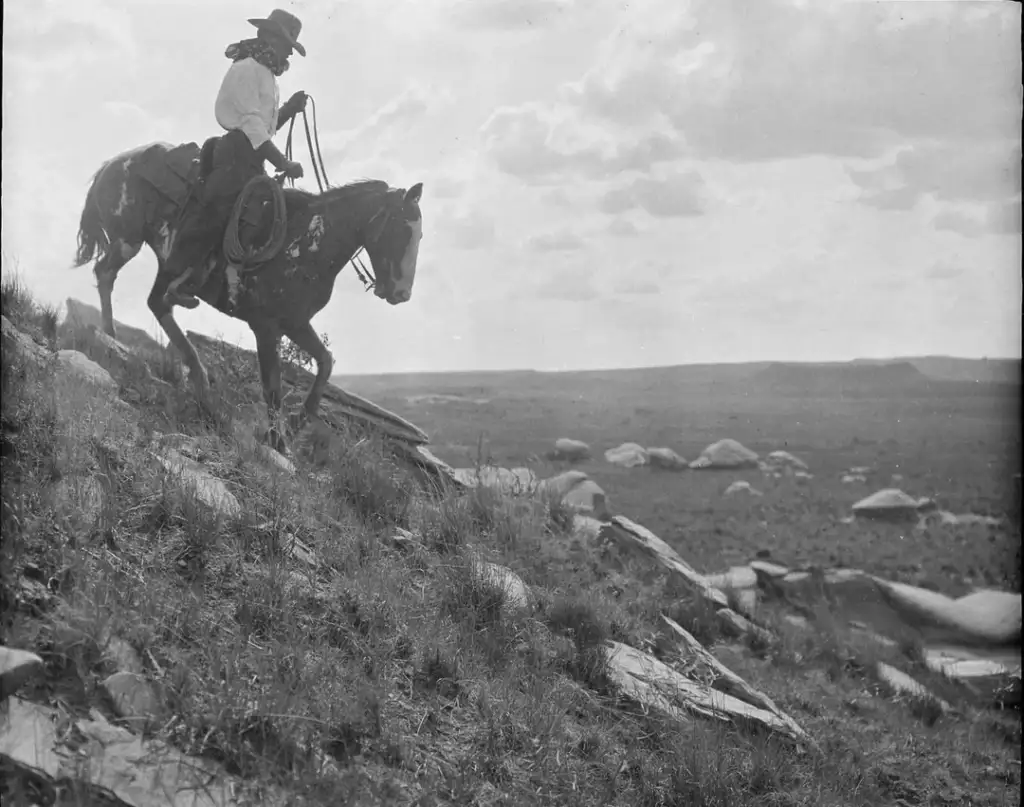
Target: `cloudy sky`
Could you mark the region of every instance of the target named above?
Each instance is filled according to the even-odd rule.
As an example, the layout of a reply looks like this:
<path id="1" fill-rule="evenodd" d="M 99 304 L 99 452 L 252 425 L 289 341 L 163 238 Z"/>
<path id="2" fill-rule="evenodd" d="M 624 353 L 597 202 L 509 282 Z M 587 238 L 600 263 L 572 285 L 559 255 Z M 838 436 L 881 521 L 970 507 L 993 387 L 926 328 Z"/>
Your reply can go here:
<path id="1" fill-rule="evenodd" d="M 424 238 L 413 301 L 394 308 L 366 294 L 350 269 L 340 275 L 332 301 L 313 323 L 333 341 L 337 372 L 634 366 L 765 359 L 818 360 L 931 353 L 1020 357 L 1021 119 L 1020 4 L 1007 2 L 877 2 L 800 0 L 278 0 L 303 20 L 308 59 L 298 57 L 280 82 L 283 97 L 301 88 L 315 97 L 329 175 L 334 184 L 365 175 L 405 187 L 423 181 Z M 212 110 L 230 42 L 253 34 L 245 19 L 270 13 L 252 0 L 132 0 L 9 0 L 3 4 L 3 271 L 15 264 L 37 295 L 56 304 L 70 295 L 98 303 L 90 268 L 71 269 L 77 222 L 89 179 L 101 162 L 122 150 L 155 140 L 200 141 L 218 131 Z M 123 269 L 115 290 L 115 316 L 128 323 L 159 331 L 144 303 L 156 269 L 148 250 Z M 177 313 L 184 326 L 252 345 L 247 327 L 206 307 Z"/>

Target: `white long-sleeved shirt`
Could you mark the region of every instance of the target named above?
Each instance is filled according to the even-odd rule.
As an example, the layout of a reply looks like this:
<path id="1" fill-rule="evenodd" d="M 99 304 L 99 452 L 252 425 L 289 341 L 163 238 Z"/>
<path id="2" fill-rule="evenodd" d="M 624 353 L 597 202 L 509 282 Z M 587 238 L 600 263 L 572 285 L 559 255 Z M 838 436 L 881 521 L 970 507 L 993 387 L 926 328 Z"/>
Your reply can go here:
<path id="1" fill-rule="evenodd" d="M 271 71 L 250 57 L 231 64 L 223 80 L 215 104 L 215 116 L 221 127 L 228 131 L 243 130 L 255 150 L 276 135 L 280 98 L 279 90 L 276 78 Z"/>

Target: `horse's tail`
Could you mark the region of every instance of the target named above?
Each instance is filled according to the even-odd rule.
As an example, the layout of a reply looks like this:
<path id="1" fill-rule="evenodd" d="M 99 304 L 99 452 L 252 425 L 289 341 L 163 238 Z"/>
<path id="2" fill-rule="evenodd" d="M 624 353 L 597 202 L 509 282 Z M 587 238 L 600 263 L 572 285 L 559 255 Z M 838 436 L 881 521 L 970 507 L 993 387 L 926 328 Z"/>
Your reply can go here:
<path id="1" fill-rule="evenodd" d="M 77 249 L 75 263 L 76 267 L 82 266 L 97 257 L 103 258 L 110 243 L 109 238 L 103 225 L 97 198 L 97 194 L 100 178 L 108 164 L 104 164 L 95 174 L 89 188 L 81 216 L 77 240 Z"/>

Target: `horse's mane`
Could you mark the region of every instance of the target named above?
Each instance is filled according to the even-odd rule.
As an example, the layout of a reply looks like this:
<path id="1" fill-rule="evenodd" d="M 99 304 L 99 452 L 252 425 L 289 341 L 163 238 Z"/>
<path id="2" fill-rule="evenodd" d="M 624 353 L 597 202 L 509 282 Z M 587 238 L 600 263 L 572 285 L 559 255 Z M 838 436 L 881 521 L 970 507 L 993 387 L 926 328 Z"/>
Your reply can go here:
<path id="1" fill-rule="evenodd" d="M 324 203 L 338 200 L 343 198 L 386 193 L 390 188 L 389 184 L 381 180 L 362 178 L 336 187 L 332 187 L 321 193 L 317 193 L 294 188 L 286 188 L 284 192 L 287 202 L 304 206 L 313 203 Z"/>

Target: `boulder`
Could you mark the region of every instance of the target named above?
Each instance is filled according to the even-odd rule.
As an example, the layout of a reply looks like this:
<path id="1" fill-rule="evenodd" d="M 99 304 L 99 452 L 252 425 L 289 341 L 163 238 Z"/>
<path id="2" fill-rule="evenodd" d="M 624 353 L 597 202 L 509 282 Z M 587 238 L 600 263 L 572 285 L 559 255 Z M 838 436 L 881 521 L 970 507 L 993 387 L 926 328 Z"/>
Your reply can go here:
<path id="1" fill-rule="evenodd" d="M 631 442 L 626 442 L 616 448 L 606 450 L 604 455 L 607 462 L 624 467 L 629 468 L 642 466 L 648 464 L 648 457 L 647 452 L 641 445 Z"/>
<path id="2" fill-rule="evenodd" d="M 759 497 L 763 495 L 762 492 L 755 489 L 746 481 L 739 480 L 730 484 L 725 490 L 724 495 L 729 496 L 739 493 L 746 493 L 752 496 Z"/>
<path id="3" fill-rule="evenodd" d="M 602 488 L 582 471 L 571 470 L 542 481 L 538 486 L 538 493 L 556 498 L 565 505 L 584 513 L 591 514 L 602 519 L 608 516 L 606 495 Z"/>
<path id="4" fill-rule="evenodd" d="M 584 442 L 568 438 L 560 438 L 555 441 L 553 452 L 550 455 L 552 459 L 568 461 L 582 461 L 591 458 L 591 448 Z"/>
<path id="5" fill-rule="evenodd" d="M 79 351 L 66 349 L 57 351 L 57 357 L 64 371 L 77 377 L 86 382 L 111 391 L 117 391 L 119 386 L 108 371 Z"/>
<path id="6" fill-rule="evenodd" d="M 472 569 L 479 583 L 501 594 L 502 598 L 501 603 L 502 610 L 509 614 L 530 608 L 531 598 L 529 589 L 523 580 L 514 572 L 506 567 L 474 558 Z"/>
<path id="7" fill-rule="evenodd" d="M 663 470 L 679 471 L 688 468 L 688 462 L 673 450 L 666 447 L 649 447 L 647 450 L 648 461 L 651 467 Z"/>
<path id="8" fill-rule="evenodd" d="M 769 453 L 765 460 L 766 465 L 772 468 L 788 468 L 794 470 L 807 471 L 808 467 L 806 463 L 789 452 L 782 450 L 778 450 Z"/>
<path id="9" fill-rule="evenodd" d="M 691 469 L 723 469 L 758 468 L 758 455 L 733 439 L 726 438 L 718 441 L 706 447 L 698 458 L 689 464 Z"/>
<path id="10" fill-rule="evenodd" d="M 878 491 L 854 504 L 852 508 L 854 516 L 861 518 L 896 521 L 915 520 L 921 510 L 933 507 L 932 501 L 926 498 L 916 499 L 898 489 L 890 488 Z"/>

